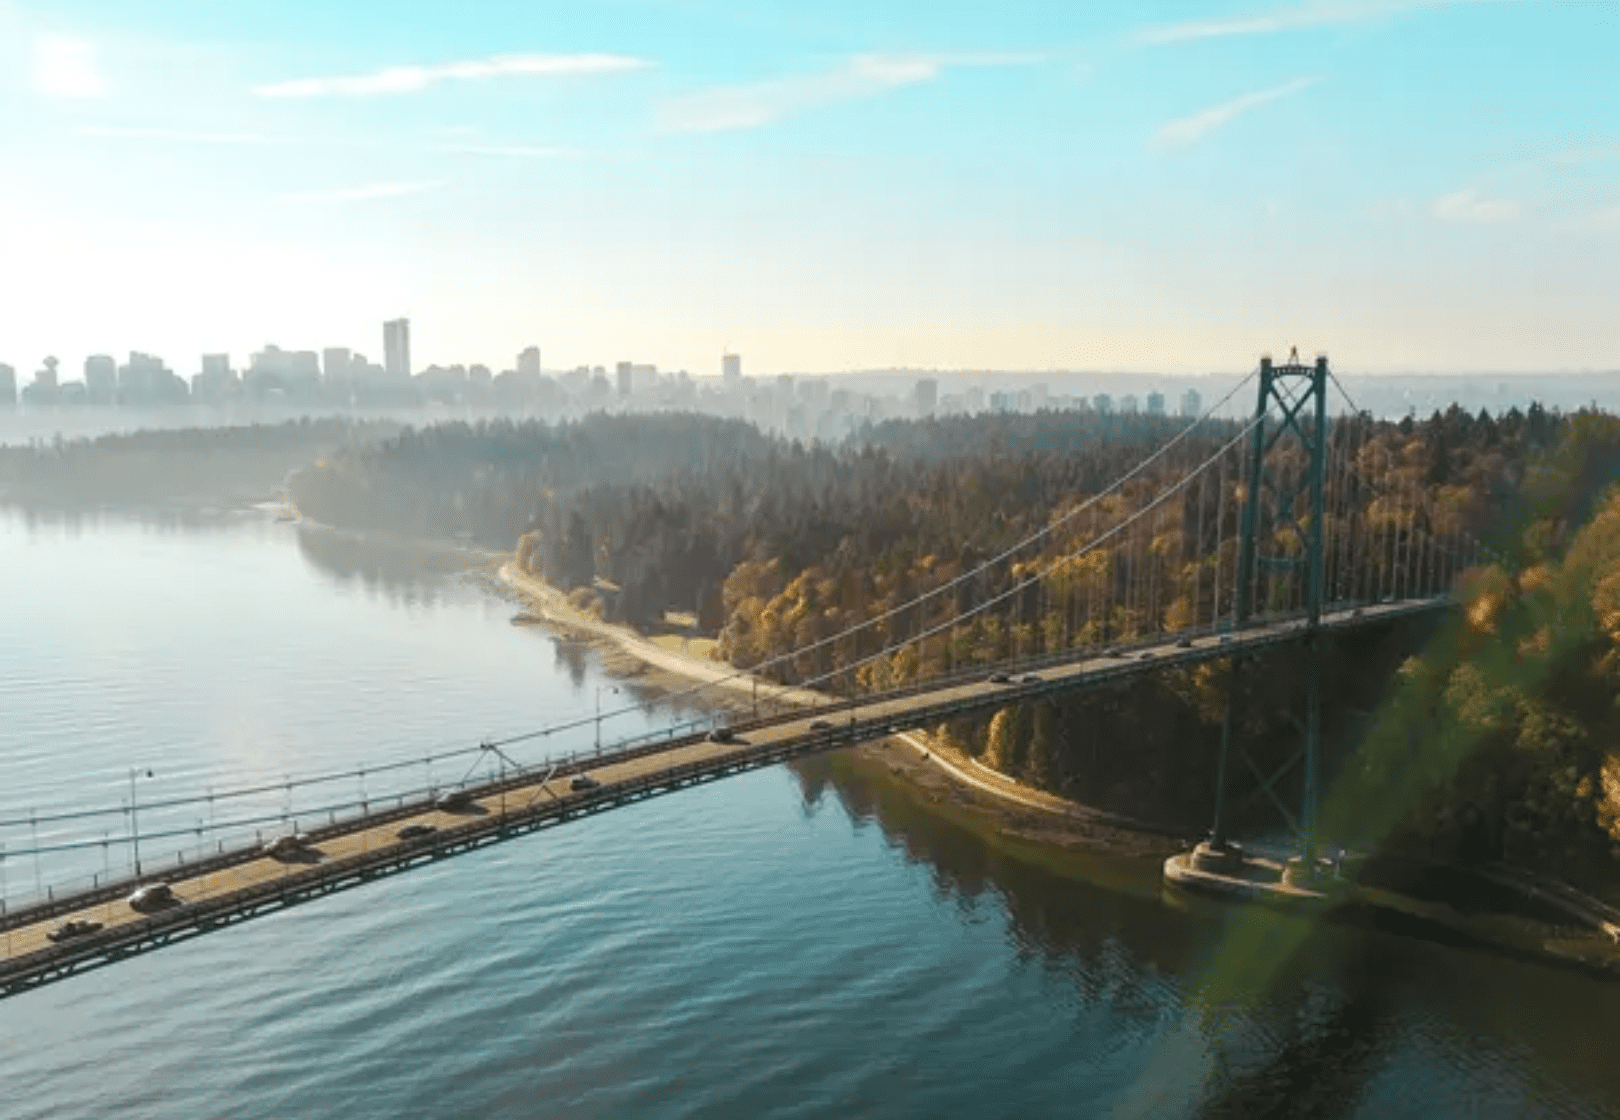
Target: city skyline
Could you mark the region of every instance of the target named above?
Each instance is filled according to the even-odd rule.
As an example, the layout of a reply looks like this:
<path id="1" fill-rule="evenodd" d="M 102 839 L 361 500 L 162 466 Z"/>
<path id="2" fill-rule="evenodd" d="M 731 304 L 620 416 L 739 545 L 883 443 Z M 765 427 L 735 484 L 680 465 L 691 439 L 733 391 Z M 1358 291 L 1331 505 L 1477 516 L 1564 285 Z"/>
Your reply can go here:
<path id="1" fill-rule="evenodd" d="M 761 4 L 744 20 L 715 3 L 626 3 L 576 12 L 453 5 L 321 5 L 295 0 L 271 12 L 176 1 L 133 9 L 101 0 L 51 4 L 0 2 L 0 98 L 15 173 L 0 182 L 0 357 L 24 371 L 49 353 L 74 370 L 89 353 L 245 354 L 274 337 L 374 351 L 371 323 L 410 317 L 415 364 L 498 363 L 536 337 L 564 370 L 614 352 L 707 374 L 733 349 L 761 373 L 899 368 L 1202 372 L 1239 369 L 1258 352 L 1295 343 L 1365 372 L 1614 369 L 1620 358 L 1608 297 L 1620 282 L 1620 86 L 1606 78 L 1620 39 L 1612 5 L 1534 5 L 1501 0 L 1328 0 L 926 10 L 895 3 Z"/>

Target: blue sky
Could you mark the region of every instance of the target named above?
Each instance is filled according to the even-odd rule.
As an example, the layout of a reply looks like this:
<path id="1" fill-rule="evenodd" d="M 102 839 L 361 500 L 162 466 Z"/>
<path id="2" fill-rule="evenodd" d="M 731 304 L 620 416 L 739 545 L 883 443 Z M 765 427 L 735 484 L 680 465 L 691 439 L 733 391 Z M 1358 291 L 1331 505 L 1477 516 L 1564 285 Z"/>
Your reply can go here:
<path id="1" fill-rule="evenodd" d="M 1327 351 L 1346 371 L 1620 368 L 1620 1 L 1326 0 L 1191 3 L 602 0 L 587 4 L 0 0 L 0 357 L 26 374 L 49 352 L 73 370 L 90 351 L 156 350 L 189 374 L 203 351 L 347 345 L 378 357 L 382 319 L 409 315 L 417 362 L 483 361 L 501 369 L 523 345 L 539 343 L 548 369 L 632 359 L 709 375 L 728 346 L 757 374 L 885 367 L 1203 371 L 1248 368 L 1261 350 Z"/>

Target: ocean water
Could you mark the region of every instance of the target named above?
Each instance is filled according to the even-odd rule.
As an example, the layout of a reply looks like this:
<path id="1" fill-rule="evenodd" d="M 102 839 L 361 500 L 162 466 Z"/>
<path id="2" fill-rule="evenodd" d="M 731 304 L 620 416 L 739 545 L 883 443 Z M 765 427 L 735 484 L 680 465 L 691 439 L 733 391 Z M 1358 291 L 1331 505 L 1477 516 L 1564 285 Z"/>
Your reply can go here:
<path id="1" fill-rule="evenodd" d="M 891 781 L 836 756 L 687 790 L 297 907 L 0 1002 L 0 1118 L 419 1117 L 1571 1117 L 1620 1115 L 1620 1069 L 1610 1054 L 1620 987 L 1549 968 L 1163 896 L 1153 867 L 1105 858 L 1038 867 L 935 815 Z M 465 577 L 469 556 L 358 542 L 239 512 L 183 522 L 109 518 L 33 522 L 0 514 L 0 821 L 9 852 L 100 828 L 106 847 L 3 860 L 5 897 L 18 900 L 57 878 L 117 869 L 127 857 L 127 817 L 25 826 L 27 816 L 97 806 L 139 803 L 412 757 L 490 736 L 583 719 L 580 727 L 525 747 L 534 756 L 592 744 L 595 712 L 633 694 L 582 650 L 508 622 L 513 610 Z M 604 734 L 654 729 L 683 715 L 658 709 L 615 718 Z M 141 832 L 186 825 L 187 809 L 141 811 Z M 400 782 L 447 782 L 461 771 L 427 763 Z M 297 807 L 273 792 L 249 805 L 254 813 Z M 381 775 L 363 792 L 386 796 Z"/>

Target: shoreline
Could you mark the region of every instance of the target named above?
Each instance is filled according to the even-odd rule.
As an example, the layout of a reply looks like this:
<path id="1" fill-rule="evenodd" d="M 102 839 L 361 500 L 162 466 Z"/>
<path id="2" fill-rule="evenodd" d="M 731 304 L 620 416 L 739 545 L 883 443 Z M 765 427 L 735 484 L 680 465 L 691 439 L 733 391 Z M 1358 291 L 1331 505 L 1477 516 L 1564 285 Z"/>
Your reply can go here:
<path id="1" fill-rule="evenodd" d="M 951 819 L 993 843 L 1058 872 L 1094 879 L 1100 874 L 1133 893 L 1141 892 L 1147 860 L 1157 867 L 1168 857 L 1190 849 L 1198 834 L 1124 818 L 1022 784 L 957 751 L 938 747 L 925 733 L 909 730 L 838 752 L 857 776 L 877 777 L 886 771 L 902 794 Z M 1409 936 L 1442 941 L 1459 936 L 1478 949 L 1583 969 L 1611 980 L 1620 975 L 1620 927 L 1605 920 L 1607 907 L 1562 884 L 1525 882 L 1518 888 L 1531 899 L 1546 898 L 1554 889 L 1564 893 L 1564 915 L 1587 928 L 1578 933 L 1503 915 L 1461 912 L 1447 901 L 1425 900 L 1359 884 L 1345 916 L 1353 924 L 1384 928 L 1388 920 L 1368 916 L 1380 912 L 1405 919 Z M 754 695 L 755 678 L 728 665 L 658 645 L 629 626 L 605 622 L 575 609 L 560 590 L 521 570 L 510 557 L 500 564 L 496 580 L 508 595 L 533 606 L 537 622 L 584 637 L 605 659 L 609 673 L 642 679 L 662 691 L 691 694 L 693 680 L 727 691 L 737 701 Z M 821 694 L 760 681 L 757 694 L 785 704 L 812 705 L 826 699 Z M 1123 874 L 1102 870 L 1102 864 L 1120 865 L 1121 860 L 1131 868 Z"/>
<path id="2" fill-rule="evenodd" d="M 1065 851 L 1158 860 L 1187 846 L 1192 837 L 1120 817 L 1024 785 L 956 751 L 941 748 L 922 732 L 907 731 L 855 747 L 849 752 L 868 763 L 878 763 L 930 801 L 948 800 L 984 825 L 1021 840 L 1054 846 Z M 605 655 L 609 672 L 636 677 L 666 691 L 690 693 L 694 680 L 731 693 L 735 702 L 754 696 L 756 678 L 729 665 L 660 646 L 627 625 L 604 622 L 574 608 L 559 589 L 518 568 L 510 557 L 500 564 L 496 578 L 501 588 L 530 604 L 537 613 L 536 622 L 582 636 Z M 811 706 L 827 699 L 824 694 L 757 681 L 758 697 L 788 704 Z"/>

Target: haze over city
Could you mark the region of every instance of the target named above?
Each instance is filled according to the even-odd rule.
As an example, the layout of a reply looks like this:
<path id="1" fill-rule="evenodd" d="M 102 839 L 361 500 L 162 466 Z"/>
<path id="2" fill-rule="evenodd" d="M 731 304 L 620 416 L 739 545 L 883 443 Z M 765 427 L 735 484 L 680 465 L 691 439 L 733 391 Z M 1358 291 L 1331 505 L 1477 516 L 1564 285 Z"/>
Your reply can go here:
<path id="1" fill-rule="evenodd" d="M 577 7 L 440 5 L 400 20 L 394 5 L 0 2 L 0 98 L 9 173 L 0 182 L 0 357 L 25 370 L 46 353 L 75 370 L 90 353 L 156 352 L 189 369 L 193 354 L 342 345 L 373 353 L 378 321 L 411 317 L 416 364 L 483 363 L 498 371 L 535 339 L 558 370 L 630 355 L 665 369 L 715 370 L 722 351 L 744 352 L 758 374 L 887 368 L 1074 369 L 1190 373 L 1243 369 L 1254 353 L 1294 339 L 1355 372 L 1613 369 L 1619 361 L 1610 297 L 1620 276 L 1620 88 L 1610 73 L 1619 42 L 1614 5 L 1407 1 L 930 7 L 904 3 L 751 4 L 619 3 Z"/>

